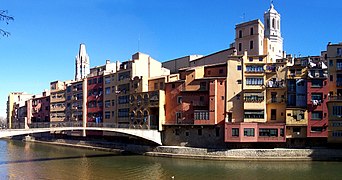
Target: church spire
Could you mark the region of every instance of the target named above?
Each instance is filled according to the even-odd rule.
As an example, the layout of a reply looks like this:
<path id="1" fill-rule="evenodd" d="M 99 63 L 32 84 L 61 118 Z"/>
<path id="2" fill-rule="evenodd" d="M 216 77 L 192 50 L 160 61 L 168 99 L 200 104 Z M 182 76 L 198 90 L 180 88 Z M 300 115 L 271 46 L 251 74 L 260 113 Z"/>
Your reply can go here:
<path id="1" fill-rule="evenodd" d="M 89 57 L 86 51 L 86 49 L 85 44 L 81 43 L 79 48 L 79 52 L 75 59 L 75 81 L 80 80 L 86 77 L 90 72 L 90 66 Z"/>

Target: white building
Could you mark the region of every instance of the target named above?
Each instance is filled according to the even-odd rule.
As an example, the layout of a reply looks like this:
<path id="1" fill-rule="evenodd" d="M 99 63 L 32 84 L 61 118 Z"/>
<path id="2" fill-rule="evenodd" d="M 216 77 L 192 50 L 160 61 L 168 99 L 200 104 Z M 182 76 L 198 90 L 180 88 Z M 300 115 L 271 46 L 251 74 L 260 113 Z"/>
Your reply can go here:
<path id="1" fill-rule="evenodd" d="M 86 77 L 90 72 L 90 62 L 88 54 L 86 52 L 85 44 L 80 44 L 79 52 L 75 59 L 75 80 L 77 81 L 82 79 Z"/>

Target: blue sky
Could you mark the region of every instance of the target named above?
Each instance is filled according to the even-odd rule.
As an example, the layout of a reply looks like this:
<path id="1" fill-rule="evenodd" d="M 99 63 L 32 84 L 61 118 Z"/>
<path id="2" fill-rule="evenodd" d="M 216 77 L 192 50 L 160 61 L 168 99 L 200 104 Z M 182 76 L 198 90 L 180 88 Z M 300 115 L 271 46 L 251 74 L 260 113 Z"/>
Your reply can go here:
<path id="1" fill-rule="evenodd" d="M 241 0 L 237 1 L 223 0 L 174 0 L 170 1 L 152 0 L 96 0 L 92 1 L 78 0 L 0 0 L 0 9 L 8 10 L 9 14 L 14 16 L 16 20 L 7 25 L 0 21 L 0 28 L 11 32 L 11 37 L 0 37 L 0 73 L 1 77 L 0 94 L 0 116 L 5 116 L 7 96 L 9 92 L 20 91 L 37 94 L 44 90 L 49 88 L 49 82 L 56 80 L 68 80 L 74 78 L 74 61 L 80 43 L 85 43 L 90 58 L 91 66 L 102 65 L 106 59 L 124 61 L 130 59 L 132 54 L 138 51 L 148 54 L 159 61 L 163 61 L 191 54 L 199 54 L 206 55 L 227 48 L 234 40 L 234 26 L 244 20 L 263 19 L 263 13 L 269 8 L 270 0 Z M 328 42 L 336 43 L 342 41 L 342 20 L 339 14 L 342 4 L 341 0 L 312 0 L 308 1 L 290 0 L 275 0 L 274 4 L 282 19 L 282 33 L 284 40 L 284 50 L 291 54 L 312 55 L 319 55 L 320 51 L 324 50 Z"/>

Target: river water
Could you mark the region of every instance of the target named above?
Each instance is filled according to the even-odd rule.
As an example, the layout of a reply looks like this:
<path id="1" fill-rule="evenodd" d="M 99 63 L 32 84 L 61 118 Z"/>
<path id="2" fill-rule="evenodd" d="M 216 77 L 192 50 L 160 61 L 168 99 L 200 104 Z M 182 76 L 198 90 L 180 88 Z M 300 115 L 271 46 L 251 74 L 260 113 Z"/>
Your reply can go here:
<path id="1" fill-rule="evenodd" d="M 226 161 L 215 161 L 183 159 L 160 158 L 135 155 L 119 155 L 107 152 L 42 144 L 28 142 L 0 140 L 0 179 L 23 179 L 27 180 L 34 179 L 93 179 L 175 179 L 246 179 L 330 179 L 342 179 L 342 162 L 270 162 Z"/>

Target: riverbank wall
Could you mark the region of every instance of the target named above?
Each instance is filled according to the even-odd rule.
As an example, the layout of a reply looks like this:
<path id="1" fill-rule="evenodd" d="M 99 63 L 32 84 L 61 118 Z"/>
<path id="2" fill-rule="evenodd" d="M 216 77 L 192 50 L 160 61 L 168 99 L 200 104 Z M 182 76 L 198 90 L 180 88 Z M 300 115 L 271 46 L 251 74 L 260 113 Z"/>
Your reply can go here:
<path id="1" fill-rule="evenodd" d="M 179 158 L 210 160 L 237 160 L 260 161 L 342 161 L 342 149 L 328 149 L 324 148 L 310 149 L 290 149 L 286 148 L 264 149 L 217 149 L 197 148 L 177 146 L 155 146 L 157 147 L 138 145 L 117 143 L 102 141 L 86 141 L 62 139 L 39 140 L 33 139 L 26 139 L 26 141 L 30 142 L 73 147 L 90 149 L 111 152 L 119 154 L 137 154 L 156 157 Z"/>

